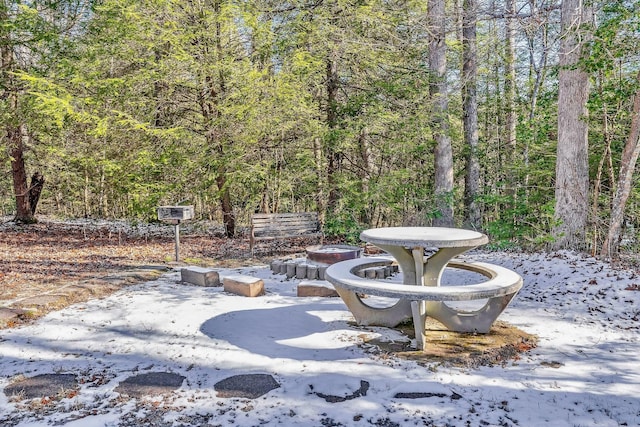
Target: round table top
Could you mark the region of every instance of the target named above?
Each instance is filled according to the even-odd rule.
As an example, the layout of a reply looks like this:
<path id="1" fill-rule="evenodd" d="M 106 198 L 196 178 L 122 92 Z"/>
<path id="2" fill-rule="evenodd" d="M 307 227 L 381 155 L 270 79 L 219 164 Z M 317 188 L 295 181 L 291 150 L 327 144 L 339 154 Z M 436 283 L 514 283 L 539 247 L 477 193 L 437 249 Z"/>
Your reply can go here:
<path id="1" fill-rule="evenodd" d="M 443 248 L 450 247 L 474 247 L 488 243 L 488 237 L 482 233 L 471 230 L 441 227 L 385 227 L 364 230 L 360 235 L 361 240 L 374 244 L 399 246 L 408 247 L 433 247 Z"/>

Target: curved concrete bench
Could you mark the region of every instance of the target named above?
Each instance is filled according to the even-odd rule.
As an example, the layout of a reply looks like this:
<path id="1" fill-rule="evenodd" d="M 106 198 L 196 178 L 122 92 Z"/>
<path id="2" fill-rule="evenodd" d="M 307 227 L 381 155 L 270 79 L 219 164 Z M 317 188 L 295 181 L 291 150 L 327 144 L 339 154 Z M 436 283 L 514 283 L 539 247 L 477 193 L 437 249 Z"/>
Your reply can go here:
<path id="1" fill-rule="evenodd" d="M 506 268 L 486 263 L 449 262 L 446 267 L 466 270 L 481 274 L 490 280 L 481 283 L 469 285 L 432 287 L 408 285 L 389 281 L 384 281 L 362 278 L 356 275 L 357 271 L 372 267 L 388 265 L 392 263 L 392 259 L 384 257 L 371 257 L 345 261 L 334 264 L 326 270 L 326 279 L 332 283 L 359 324 L 393 327 L 413 316 L 418 347 L 423 349 L 426 317 L 431 317 L 439 321 L 450 330 L 458 332 L 468 332 L 487 333 L 497 318 L 504 310 L 523 285 L 521 276 Z M 359 294 L 379 296 L 398 299 L 397 303 L 390 307 L 382 308 L 369 306 L 360 298 Z M 484 306 L 478 310 L 472 311 L 457 310 L 448 306 L 444 302 L 479 300 L 488 299 Z"/>

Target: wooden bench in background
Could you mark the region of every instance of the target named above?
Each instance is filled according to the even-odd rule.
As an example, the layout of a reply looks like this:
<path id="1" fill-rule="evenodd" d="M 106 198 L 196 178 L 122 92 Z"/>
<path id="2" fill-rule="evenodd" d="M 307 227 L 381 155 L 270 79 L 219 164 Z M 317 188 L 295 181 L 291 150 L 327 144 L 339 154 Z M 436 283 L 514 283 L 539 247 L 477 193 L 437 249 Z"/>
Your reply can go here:
<path id="1" fill-rule="evenodd" d="M 259 240 L 275 240 L 279 239 L 318 236 L 322 244 L 323 236 L 317 212 L 303 212 L 301 213 L 279 213 L 267 214 L 261 213 L 252 215 L 251 220 L 250 249 L 253 257 L 254 252 L 255 242 Z"/>

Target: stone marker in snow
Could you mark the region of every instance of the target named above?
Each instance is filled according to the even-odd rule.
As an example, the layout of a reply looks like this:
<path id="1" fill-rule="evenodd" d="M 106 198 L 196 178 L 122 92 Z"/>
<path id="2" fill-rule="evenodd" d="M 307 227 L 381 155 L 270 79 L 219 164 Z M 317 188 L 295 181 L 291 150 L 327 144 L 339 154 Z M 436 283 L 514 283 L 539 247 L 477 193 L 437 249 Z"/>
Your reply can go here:
<path id="1" fill-rule="evenodd" d="M 224 291 L 231 293 L 248 297 L 256 297 L 264 294 L 264 284 L 263 280 L 251 276 L 243 275 L 231 275 L 223 278 Z"/>
<path id="2" fill-rule="evenodd" d="M 215 270 L 208 268 L 193 266 L 181 268 L 181 279 L 182 283 L 187 283 L 205 287 L 220 286 L 219 273 Z"/>

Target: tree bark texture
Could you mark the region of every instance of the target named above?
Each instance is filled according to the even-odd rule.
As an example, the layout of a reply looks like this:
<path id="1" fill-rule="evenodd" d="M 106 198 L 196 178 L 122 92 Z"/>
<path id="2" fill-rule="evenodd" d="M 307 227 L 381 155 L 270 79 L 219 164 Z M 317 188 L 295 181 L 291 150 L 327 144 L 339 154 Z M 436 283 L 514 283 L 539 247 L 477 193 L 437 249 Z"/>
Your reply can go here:
<path id="1" fill-rule="evenodd" d="M 25 149 L 23 139 L 23 127 L 17 115 L 19 107 L 19 89 L 13 73 L 15 69 L 15 61 L 12 43 L 8 34 L 4 34 L 0 41 L 0 94 L 2 101 L 6 104 L 11 115 L 3 123 L 3 135 L 11 162 L 13 186 L 16 208 L 15 221 L 23 223 L 32 223 L 36 221 L 29 203 L 29 190 L 24 155 Z M 9 18 L 5 8 L 0 8 L 0 23 Z"/>
<path id="2" fill-rule="evenodd" d="M 638 89 L 634 97 L 632 118 L 630 131 L 625 146 L 622 156 L 620 170 L 614 198 L 612 205 L 610 224 L 607 236 L 602 246 L 601 255 L 608 257 L 613 257 L 617 256 L 619 248 L 626 204 L 631 191 L 632 181 L 636 163 L 640 152 L 640 89 Z M 637 76 L 638 83 L 640 81 L 640 71 Z"/>
<path id="3" fill-rule="evenodd" d="M 218 68 L 217 76 L 213 75 L 206 75 L 204 82 L 204 98 L 201 102 L 201 108 L 207 131 L 207 138 L 209 147 L 217 158 L 215 162 L 215 179 L 218 190 L 218 198 L 222 212 L 225 236 L 231 238 L 235 236 L 235 227 L 236 223 L 231 196 L 227 180 L 227 168 L 224 160 L 226 152 L 223 132 L 220 126 L 221 111 L 219 105 L 219 100 L 226 92 L 224 75 L 219 59 L 223 57 L 222 36 L 221 22 L 216 22 L 215 29 L 215 40 L 214 44 L 215 54 L 213 59 Z M 213 1 L 213 8 L 216 14 L 221 13 L 221 5 L 220 1 Z M 208 50 L 207 46 L 203 46 L 204 52 Z"/>
<path id="4" fill-rule="evenodd" d="M 506 120 L 507 142 L 510 152 L 511 159 L 515 159 L 516 145 L 516 135 L 517 115 L 515 105 L 515 83 L 516 79 L 515 60 L 515 33 L 513 29 L 513 25 L 512 18 L 505 18 L 505 43 L 506 41 L 505 64 L 506 72 L 504 86 L 505 84 Z M 516 12 L 515 4 L 515 0 L 507 0 L 507 11 L 508 16 L 514 16 Z"/>
<path id="5" fill-rule="evenodd" d="M 219 171 L 216 180 L 217 186 L 220 194 L 219 198 L 223 215 L 223 222 L 225 230 L 225 236 L 229 238 L 235 237 L 235 216 L 231 200 L 231 196 L 226 181 L 226 171 Z"/>
<path id="6" fill-rule="evenodd" d="M 9 125 L 6 128 L 6 136 L 9 147 L 9 152 L 11 159 L 13 186 L 16 204 L 16 210 L 15 221 L 27 224 L 36 222 L 30 203 L 29 190 L 24 157 L 24 147 L 22 139 L 22 127 Z"/>
<path id="7" fill-rule="evenodd" d="M 430 91 L 432 106 L 433 133 L 436 144 L 434 157 L 435 177 L 435 183 L 434 190 L 438 215 L 434 220 L 434 226 L 454 226 L 453 193 L 453 158 L 451 142 L 449 135 L 447 86 L 446 75 L 446 23 L 445 0 L 431 0 L 428 5 L 428 30 L 430 35 L 429 50 Z"/>
<path id="8" fill-rule="evenodd" d="M 360 164 L 358 171 L 358 176 L 360 183 L 360 195 L 367 195 L 369 192 L 369 182 L 371 175 L 371 151 L 369 146 L 367 130 L 365 128 L 361 130 L 358 139 L 359 156 Z M 371 226 L 373 207 L 370 203 L 366 203 L 361 208 L 359 221 L 367 226 Z"/>
<path id="9" fill-rule="evenodd" d="M 478 124 L 477 91 L 476 83 L 477 77 L 477 53 L 476 34 L 477 0 L 464 0 L 463 4 L 462 33 L 463 57 L 463 120 L 465 145 L 467 149 L 464 204 L 465 208 L 465 226 L 474 229 L 481 229 L 481 209 L 477 199 L 480 193 L 480 166 L 478 156 Z"/>
<path id="10" fill-rule="evenodd" d="M 327 97 L 326 102 L 326 116 L 328 131 L 329 133 L 326 154 L 327 158 L 327 182 L 329 193 L 328 195 L 327 208 L 330 212 L 336 209 L 340 195 L 337 187 L 337 181 L 336 176 L 338 172 L 341 161 L 341 156 L 336 147 L 337 144 L 335 131 L 337 127 L 337 94 L 339 86 L 338 82 L 337 63 L 332 53 L 327 59 L 326 68 L 326 92 Z"/>
<path id="11" fill-rule="evenodd" d="M 29 203 L 32 215 L 35 216 L 37 205 L 39 201 L 42 190 L 44 186 L 45 180 L 44 176 L 37 170 L 31 177 L 31 182 L 29 188 Z"/>
<path id="12" fill-rule="evenodd" d="M 579 62 L 583 47 L 589 34 L 583 26 L 591 24 L 591 13 L 589 7 L 583 4 L 581 0 L 563 0 L 561 24 L 562 37 L 559 60 L 558 123 L 558 131 L 555 194 L 555 204 L 554 249 L 572 248 L 579 249 L 584 248 L 589 205 L 588 190 L 589 186 L 588 163 L 588 124 L 585 118 L 588 113 L 586 106 L 589 92 L 589 74 L 581 69 Z"/>

